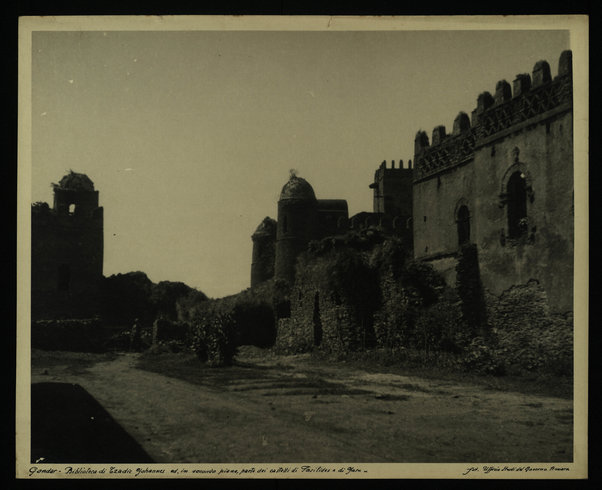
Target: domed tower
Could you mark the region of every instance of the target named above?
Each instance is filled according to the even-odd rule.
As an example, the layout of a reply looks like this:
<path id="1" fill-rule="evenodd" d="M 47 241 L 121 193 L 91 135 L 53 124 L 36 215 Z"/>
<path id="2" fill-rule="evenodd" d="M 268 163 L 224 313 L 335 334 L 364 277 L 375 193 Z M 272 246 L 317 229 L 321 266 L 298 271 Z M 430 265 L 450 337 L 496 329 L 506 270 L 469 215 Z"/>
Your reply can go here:
<path id="1" fill-rule="evenodd" d="M 80 217 L 91 217 L 93 212 L 98 208 L 99 193 L 94 188 L 94 184 L 87 175 L 71 171 L 61 179 L 58 184 L 53 184 L 54 192 L 54 209 L 57 213 L 62 215 L 69 214 Z"/>
<path id="2" fill-rule="evenodd" d="M 71 171 L 60 180 L 58 184 L 53 184 L 54 192 L 54 204 L 51 210 L 46 203 L 36 203 L 32 208 L 32 318 L 67 318 L 90 317 L 99 313 L 99 291 L 103 270 L 103 208 L 99 206 L 99 194 L 90 178 L 84 174 Z"/>
<path id="3" fill-rule="evenodd" d="M 253 249 L 251 271 L 251 287 L 266 281 L 274 276 L 275 251 L 277 222 L 271 218 L 266 217 L 260 224 L 252 235 Z"/>
<path id="4" fill-rule="evenodd" d="M 282 189 L 278 203 L 278 214 L 276 247 L 275 278 L 286 280 L 291 283 L 294 281 L 296 260 L 299 253 L 305 250 L 309 241 L 314 238 L 316 217 L 317 200 L 313 189 L 307 181 L 291 173 L 290 179 Z"/>

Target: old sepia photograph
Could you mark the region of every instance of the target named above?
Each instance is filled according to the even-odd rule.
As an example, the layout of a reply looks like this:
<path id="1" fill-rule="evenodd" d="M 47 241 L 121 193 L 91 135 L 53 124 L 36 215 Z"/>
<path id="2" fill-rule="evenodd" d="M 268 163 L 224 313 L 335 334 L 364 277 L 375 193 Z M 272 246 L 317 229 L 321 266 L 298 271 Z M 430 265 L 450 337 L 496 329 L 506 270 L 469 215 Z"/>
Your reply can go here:
<path id="1" fill-rule="evenodd" d="M 328 18 L 154 17 L 22 18 L 20 27 L 18 340 L 17 403 L 17 476 L 24 478 L 399 478 L 407 476 L 469 478 L 583 478 L 587 476 L 587 69 L 587 17 L 543 17 Z"/>

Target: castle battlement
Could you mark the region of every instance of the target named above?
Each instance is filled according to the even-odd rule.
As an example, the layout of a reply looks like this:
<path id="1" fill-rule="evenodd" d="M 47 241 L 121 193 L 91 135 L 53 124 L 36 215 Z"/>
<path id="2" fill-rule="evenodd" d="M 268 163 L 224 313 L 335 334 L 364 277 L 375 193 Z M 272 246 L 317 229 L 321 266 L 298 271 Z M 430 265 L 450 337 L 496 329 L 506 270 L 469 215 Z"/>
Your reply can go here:
<path id="1" fill-rule="evenodd" d="M 391 159 L 391 165 L 389 168 L 387 165 L 387 160 L 383 160 L 378 168 L 375 173 L 376 174 L 380 173 L 384 171 L 388 173 L 394 171 L 401 173 L 406 172 L 412 168 L 412 160 L 407 161 L 409 162 L 404 167 L 404 163 L 402 159 L 400 159 L 397 168 L 396 165 L 396 161 Z"/>
<path id="2" fill-rule="evenodd" d="M 434 128 L 430 145 L 428 135 L 422 130 L 417 133 L 415 140 L 415 163 L 414 182 L 429 178 L 449 169 L 467 162 L 473 159 L 475 149 L 520 130 L 526 125 L 530 125 L 541 121 L 572 108 L 572 51 L 565 51 L 560 55 L 558 75 L 552 80 L 549 63 L 540 59 L 534 66 L 532 74 L 518 74 L 513 82 L 512 87 L 505 79 L 496 83 L 495 96 L 488 92 L 481 93 L 477 99 L 477 107 L 472 111 L 470 119 L 466 113 L 460 112 L 454 121 L 453 130 L 450 135 L 446 134 L 445 126 L 440 125 Z"/>

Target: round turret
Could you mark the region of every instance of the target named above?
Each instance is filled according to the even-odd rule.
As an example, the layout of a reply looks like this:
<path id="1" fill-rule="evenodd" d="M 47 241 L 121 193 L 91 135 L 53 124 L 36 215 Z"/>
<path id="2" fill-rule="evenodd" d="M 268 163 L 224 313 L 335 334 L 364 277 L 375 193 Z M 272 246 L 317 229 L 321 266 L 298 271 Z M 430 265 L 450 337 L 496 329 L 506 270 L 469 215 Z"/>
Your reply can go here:
<path id="1" fill-rule="evenodd" d="M 296 199 L 297 200 L 317 200 L 312 186 L 304 179 L 292 174 L 287 183 L 283 187 L 280 196 L 280 200 Z"/>
<path id="2" fill-rule="evenodd" d="M 283 186 L 278 203 L 278 215 L 275 272 L 276 278 L 286 280 L 292 283 L 294 279 L 296 259 L 301 252 L 306 249 L 308 242 L 314 238 L 315 232 L 317 200 L 312 186 L 304 179 L 296 176 L 292 171 L 288 182 Z"/>
<path id="3" fill-rule="evenodd" d="M 253 245 L 251 272 L 251 288 L 272 278 L 274 274 L 275 258 L 276 231 L 277 225 L 276 220 L 266 217 L 260 224 L 252 235 Z"/>
<path id="4" fill-rule="evenodd" d="M 264 236 L 276 236 L 276 230 L 277 222 L 273 219 L 267 216 L 258 226 L 252 236 L 254 238 L 260 238 Z"/>

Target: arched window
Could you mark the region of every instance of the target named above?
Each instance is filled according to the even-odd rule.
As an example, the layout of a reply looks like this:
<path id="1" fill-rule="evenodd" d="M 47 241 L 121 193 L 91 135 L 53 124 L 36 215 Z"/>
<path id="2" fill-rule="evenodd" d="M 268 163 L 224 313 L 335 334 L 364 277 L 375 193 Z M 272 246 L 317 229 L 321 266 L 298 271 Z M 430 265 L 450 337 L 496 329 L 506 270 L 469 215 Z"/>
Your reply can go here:
<path id="1" fill-rule="evenodd" d="M 465 205 L 463 205 L 458 209 L 456 222 L 457 226 L 458 242 L 460 246 L 466 244 L 470 242 L 470 216 L 468 207 Z"/>
<path id="2" fill-rule="evenodd" d="M 76 205 L 73 202 L 71 205 L 70 203 L 68 210 L 69 214 L 74 214 L 75 212 Z"/>
<path id="3" fill-rule="evenodd" d="M 509 238 L 517 238 L 523 235 L 527 230 L 527 197 L 525 175 L 519 171 L 513 173 L 508 181 L 506 193 L 507 193 L 508 232 Z"/>

